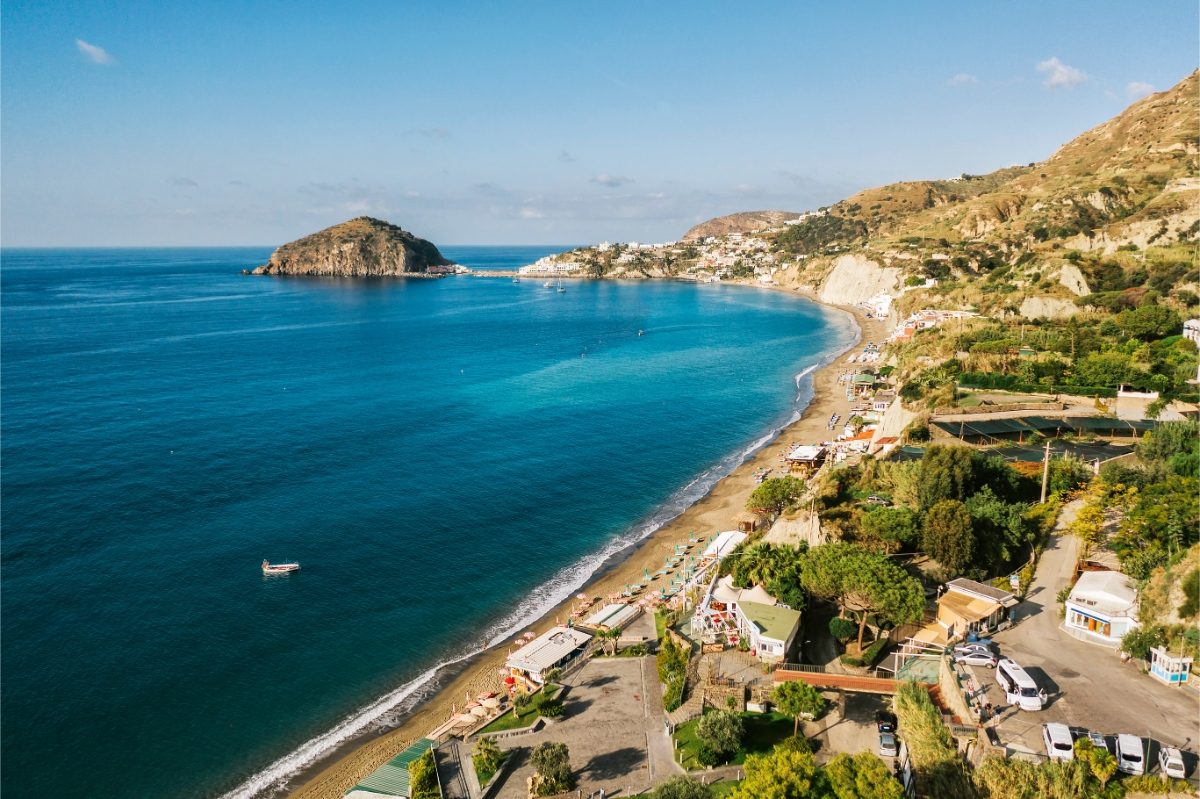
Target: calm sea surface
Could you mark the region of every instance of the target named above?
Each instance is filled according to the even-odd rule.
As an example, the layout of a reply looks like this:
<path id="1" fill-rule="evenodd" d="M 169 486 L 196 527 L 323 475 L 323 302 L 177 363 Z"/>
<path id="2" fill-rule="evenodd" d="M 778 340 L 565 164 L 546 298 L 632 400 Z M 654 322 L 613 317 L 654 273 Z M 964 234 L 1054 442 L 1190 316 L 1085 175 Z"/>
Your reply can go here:
<path id="1" fill-rule="evenodd" d="M 853 338 L 848 322 L 796 297 L 749 288 L 673 283 L 570 282 L 561 294 L 534 280 L 480 279 L 352 281 L 242 277 L 238 270 L 265 262 L 269 249 L 177 249 L 169 250 L 5 250 L 0 261 L 3 500 L 3 796 L 212 796 L 266 786 L 353 730 L 392 723 L 398 710 L 418 699 L 428 670 L 526 622 L 573 590 L 599 562 L 699 495 L 755 442 L 802 407 L 809 387 L 795 376 Z M 512 268 L 552 251 L 548 248 L 447 248 L 447 256 L 477 267 Z M 304 571 L 286 578 L 263 578 L 259 562 L 298 559 Z"/>

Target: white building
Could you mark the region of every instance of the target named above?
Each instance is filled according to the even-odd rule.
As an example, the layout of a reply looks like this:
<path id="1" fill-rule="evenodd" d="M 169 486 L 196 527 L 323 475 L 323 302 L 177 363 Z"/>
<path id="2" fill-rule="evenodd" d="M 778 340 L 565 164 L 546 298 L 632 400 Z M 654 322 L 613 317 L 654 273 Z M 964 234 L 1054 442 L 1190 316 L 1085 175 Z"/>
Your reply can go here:
<path id="1" fill-rule="evenodd" d="M 1128 577 L 1119 572 L 1111 571 L 1083 572 L 1072 589 L 1066 601 L 1064 628 L 1081 640 L 1115 648 L 1127 632 L 1137 626 L 1137 594 Z"/>
<path id="2" fill-rule="evenodd" d="M 556 626 L 507 657 L 506 665 L 514 676 L 523 676 L 537 683 L 545 682 L 544 674 L 552 669 L 562 666 L 583 651 L 592 636 L 579 630 L 562 626 Z"/>
<path id="3" fill-rule="evenodd" d="M 560 261 L 554 260 L 550 257 L 545 257 L 532 264 L 520 267 L 517 272 L 522 275 L 544 275 L 548 276 L 573 274 L 579 271 L 583 266 L 577 261 Z"/>
<path id="4" fill-rule="evenodd" d="M 692 632 L 707 641 L 714 642 L 723 637 L 728 644 L 736 646 L 745 640 L 751 653 L 765 662 L 777 662 L 785 658 L 793 643 L 800 627 L 801 613 L 778 604 L 777 600 L 760 586 L 741 589 L 734 587 L 732 576 L 727 575 L 711 584 L 704 598 L 698 605 L 692 621 Z"/>
<path id="5" fill-rule="evenodd" d="M 1183 337 L 1196 343 L 1200 347 L 1200 319 L 1191 319 L 1184 322 L 1183 327 Z"/>

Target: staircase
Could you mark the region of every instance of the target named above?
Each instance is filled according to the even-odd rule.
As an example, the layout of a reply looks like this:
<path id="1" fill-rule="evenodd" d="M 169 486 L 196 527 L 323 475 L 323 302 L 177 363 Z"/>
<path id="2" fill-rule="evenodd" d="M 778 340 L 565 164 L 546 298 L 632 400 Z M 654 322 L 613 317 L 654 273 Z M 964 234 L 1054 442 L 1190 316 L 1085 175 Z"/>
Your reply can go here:
<path id="1" fill-rule="evenodd" d="M 673 728 L 702 715 L 705 697 L 704 688 L 711 673 L 711 659 L 706 657 L 695 658 L 689 665 L 688 684 L 688 697 L 680 707 L 667 713 L 667 719 Z"/>
<path id="2" fill-rule="evenodd" d="M 474 768 L 468 753 L 465 752 L 461 741 L 454 739 L 435 750 L 435 761 L 443 799 L 471 799 L 478 795 L 478 789 L 474 792 L 470 791 Z M 469 768 L 471 773 L 466 773 Z"/>

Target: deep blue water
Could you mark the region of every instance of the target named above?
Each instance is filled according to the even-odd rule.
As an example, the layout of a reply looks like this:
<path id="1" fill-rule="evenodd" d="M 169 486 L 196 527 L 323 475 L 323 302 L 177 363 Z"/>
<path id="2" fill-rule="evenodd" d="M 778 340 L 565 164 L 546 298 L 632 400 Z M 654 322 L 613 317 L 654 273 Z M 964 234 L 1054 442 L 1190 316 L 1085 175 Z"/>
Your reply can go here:
<path id="1" fill-rule="evenodd" d="M 264 262 L 268 249 L 4 251 L 0 262 L 3 497 L 3 791 L 5 796 L 206 796 L 236 789 L 275 762 L 389 693 L 391 706 L 423 671 L 529 619 L 576 587 L 598 561 L 698 494 L 764 433 L 793 415 L 801 401 L 794 376 L 853 337 L 847 321 L 795 297 L 750 288 L 670 283 L 571 282 L 565 295 L 505 279 L 350 281 L 242 277 L 238 270 Z M 510 267 L 532 261 L 550 248 L 450 248 L 446 254 L 472 266 Z M 260 560 L 299 559 L 304 571 L 287 578 L 262 578 Z"/>

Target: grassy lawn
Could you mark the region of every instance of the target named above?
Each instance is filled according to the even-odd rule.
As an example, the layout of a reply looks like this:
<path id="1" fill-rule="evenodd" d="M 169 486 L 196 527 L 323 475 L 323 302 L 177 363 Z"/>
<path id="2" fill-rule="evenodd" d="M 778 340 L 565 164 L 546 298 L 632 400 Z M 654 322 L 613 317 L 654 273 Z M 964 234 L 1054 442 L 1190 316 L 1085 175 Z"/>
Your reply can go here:
<path id="1" fill-rule="evenodd" d="M 741 713 L 746 732 L 741 751 L 730 760 L 732 764 L 742 765 L 747 754 L 762 754 L 770 752 L 778 742 L 792 735 L 793 729 L 792 717 L 778 713 L 761 714 L 753 713 Z M 688 770 L 703 768 L 697 759 L 697 753 L 700 747 L 696 734 L 699 718 L 679 726 L 674 737 L 683 753 L 682 765 Z"/>
<path id="2" fill-rule="evenodd" d="M 519 714 L 513 709 L 508 710 L 481 730 L 479 734 L 504 731 L 531 726 L 538 717 L 537 710 L 532 703 L 521 710 Z M 544 690 L 547 696 L 552 698 L 559 690 L 559 686 L 556 685 Z"/>

